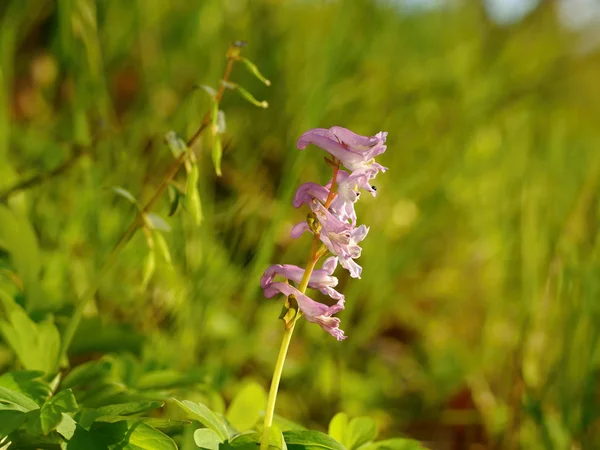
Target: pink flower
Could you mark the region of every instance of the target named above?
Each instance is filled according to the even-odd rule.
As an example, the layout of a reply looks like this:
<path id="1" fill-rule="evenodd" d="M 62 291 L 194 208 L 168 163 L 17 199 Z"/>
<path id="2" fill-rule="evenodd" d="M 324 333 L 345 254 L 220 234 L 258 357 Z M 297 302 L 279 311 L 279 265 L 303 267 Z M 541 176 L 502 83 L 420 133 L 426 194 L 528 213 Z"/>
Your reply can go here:
<path id="1" fill-rule="evenodd" d="M 332 275 L 336 268 L 338 261 L 337 257 L 330 257 L 324 261 L 321 269 L 314 270 L 311 275 L 309 280 L 308 287 L 312 289 L 317 289 L 322 293 L 329 296 L 334 299 L 339 300 L 344 300 L 344 295 L 333 289 L 338 283 L 338 279 Z M 294 265 L 285 264 L 283 265 L 277 264 L 270 267 L 266 270 L 261 278 L 261 287 L 264 289 L 272 283 L 274 278 L 278 275 L 296 283 L 300 283 L 306 270 Z"/>
<path id="2" fill-rule="evenodd" d="M 364 239 L 368 233 L 369 228 L 364 225 L 355 228 L 347 222 L 343 222 L 336 217 L 320 203 L 316 203 L 312 205 L 313 211 L 316 215 L 321 225 L 321 229 L 319 235 L 320 239 L 325 245 L 331 253 L 339 257 L 339 261 L 342 266 L 348 270 L 353 278 L 361 278 L 362 268 L 352 260 L 360 257 L 362 250 L 358 243 Z"/>
<path id="3" fill-rule="evenodd" d="M 387 132 L 382 132 L 370 137 L 362 136 L 342 127 L 334 126 L 329 129 L 317 128 L 308 131 L 301 135 L 297 142 L 297 148 L 301 150 L 305 149 L 309 144 L 313 144 L 323 149 L 342 162 L 345 167 L 352 171 L 363 169 L 373 169 L 377 172 L 381 171 L 385 172 L 387 169 L 374 161 L 375 157 L 385 152 L 387 148 L 385 144 L 387 135 Z"/>
<path id="4" fill-rule="evenodd" d="M 320 303 L 313 300 L 294 287 L 284 282 L 272 282 L 267 284 L 264 290 L 264 294 L 266 298 L 271 298 L 280 293 L 287 297 L 292 296 L 296 299 L 299 308 L 309 322 L 316 323 L 320 325 L 322 329 L 326 331 L 340 341 L 346 338 L 344 332 L 339 329 L 340 319 L 335 317 L 330 317 L 334 314 L 344 309 L 344 299 L 339 299 L 337 303 L 331 306 Z"/>
<path id="5" fill-rule="evenodd" d="M 325 186 L 312 182 L 304 183 L 299 187 L 293 200 L 293 206 L 298 208 L 305 204 L 309 206 L 314 216 L 309 216 L 309 220 L 296 224 L 291 231 L 291 236 L 296 239 L 305 232 L 317 233 L 320 240 L 330 253 L 334 255 L 326 260 L 321 268 L 312 272 L 307 287 L 318 290 L 336 300 L 337 304 L 330 306 L 316 302 L 287 282 L 275 282 L 275 277 L 280 276 L 291 282 L 300 284 L 306 271 L 298 266 L 276 264 L 267 269 L 260 280 L 266 297 L 270 298 L 279 293 L 296 298 L 299 308 L 310 322 L 317 323 L 324 329 L 339 340 L 347 338 L 339 327 L 340 320 L 333 315 L 344 308 L 344 296 L 334 289 L 339 280 L 332 275 L 338 262 L 355 278 L 361 278 L 362 267 L 354 261 L 361 256 L 362 248 L 358 245 L 370 231 L 366 225 L 356 226 L 357 219 L 354 205 L 359 199 L 362 189 L 376 196 L 376 188 L 370 183 L 380 171 L 385 172 L 386 168 L 375 162 L 374 158 L 387 150 L 386 143 L 387 132 L 381 132 L 373 136 L 362 136 L 344 128 L 335 126 L 329 129 L 317 128 L 305 132 L 298 140 L 297 147 L 301 150 L 312 144 L 317 145 L 332 155 L 338 165 L 335 180 L 336 186 L 333 186 L 333 179 Z M 339 170 L 338 161 L 342 163 L 350 172 Z M 316 217 L 318 224 L 313 223 Z M 332 188 L 336 194 L 332 196 Z"/>

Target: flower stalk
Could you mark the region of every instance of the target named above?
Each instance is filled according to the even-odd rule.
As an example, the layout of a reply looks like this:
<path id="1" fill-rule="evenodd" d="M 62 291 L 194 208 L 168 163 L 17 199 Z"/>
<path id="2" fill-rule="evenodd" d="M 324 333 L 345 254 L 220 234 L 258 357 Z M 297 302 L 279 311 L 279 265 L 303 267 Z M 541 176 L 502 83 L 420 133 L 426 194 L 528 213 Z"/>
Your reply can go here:
<path id="1" fill-rule="evenodd" d="M 272 425 L 278 389 L 282 374 L 288 350 L 296 323 L 300 316 L 297 314 L 292 320 L 289 326 L 285 326 L 281 345 L 275 366 L 268 397 L 261 441 L 260 450 L 268 450 L 269 444 L 270 429 Z M 302 280 L 299 289 L 303 294 L 306 291 L 311 275 L 318 260 L 314 245 Z"/>
<path id="2" fill-rule="evenodd" d="M 376 188 L 369 183 L 379 172 L 388 170 L 374 161 L 374 157 L 384 152 L 387 133 L 382 132 L 370 137 L 360 136 L 342 127 L 333 127 L 329 129 L 314 129 L 302 134 L 296 146 L 301 150 L 313 143 L 329 153 L 333 158 L 324 158 L 333 171 L 331 181 L 325 186 L 310 182 L 302 184 L 298 189 L 292 203 L 297 208 L 306 204 L 311 210 L 306 221 L 295 225 L 290 233 L 294 239 L 306 232 L 313 233 L 312 247 L 305 269 L 289 264 L 276 264 L 266 269 L 260 281 L 266 298 L 270 298 L 280 293 L 287 297 L 286 306 L 288 311 L 281 316 L 285 325 L 282 342 L 275 366 L 268 398 L 260 446 L 260 450 L 268 450 L 277 394 L 286 357 L 296 321 L 303 316 L 310 322 L 316 323 L 340 342 L 346 338 L 344 331 L 339 329 L 340 319 L 332 316 L 344 308 L 345 296 L 334 289 L 338 282 L 333 273 L 339 261 L 344 268 L 348 270 L 353 278 L 360 278 L 363 269 L 354 260 L 360 256 L 361 248 L 357 245 L 369 231 L 365 225 L 356 226 L 356 215 L 353 204 L 359 199 L 361 189 L 376 195 Z M 317 302 L 306 295 L 307 288 L 315 289 L 337 301 L 333 306 Z M 333 255 L 324 262 L 321 269 L 314 269 L 317 263 L 327 252 Z M 276 276 L 287 278 L 285 282 L 275 281 Z M 353 173 L 348 173 L 340 169 L 342 164 Z M 289 282 L 298 283 L 297 289 Z M 295 314 L 289 314 L 294 308 Z"/>

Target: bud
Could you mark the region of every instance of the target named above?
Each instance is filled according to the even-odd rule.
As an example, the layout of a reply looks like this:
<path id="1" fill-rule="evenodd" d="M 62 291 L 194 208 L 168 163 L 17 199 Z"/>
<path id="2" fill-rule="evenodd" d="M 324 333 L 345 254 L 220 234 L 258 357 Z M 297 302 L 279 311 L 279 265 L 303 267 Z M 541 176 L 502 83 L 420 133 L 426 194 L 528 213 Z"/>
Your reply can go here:
<path id="1" fill-rule="evenodd" d="M 213 138 L 212 158 L 217 176 L 221 176 L 222 174 L 221 170 L 222 150 L 222 145 L 220 137 L 218 134 L 215 134 Z"/>
<path id="2" fill-rule="evenodd" d="M 266 79 L 259 70 L 256 65 L 247 58 L 241 58 L 240 60 L 244 63 L 250 72 L 257 78 L 267 86 L 270 86 L 271 84 L 270 80 Z"/>
<path id="3" fill-rule="evenodd" d="M 195 163 L 189 172 L 186 184 L 186 191 L 185 204 L 188 211 L 192 216 L 196 224 L 200 225 L 202 218 L 201 204 L 197 184 L 199 176 L 199 171 L 198 167 Z"/>
<path id="4" fill-rule="evenodd" d="M 279 317 L 284 323 L 285 329 L 290 329 L 293 325 L 298 315 L 298 311 L 299 307 L 295 297 L 291 296 L 287 298 L 287 299 L 282 309 L 281 313 Z"/>
<path id="5" fill-rule="evenodd" d="M 174 131 L 169 131 L 165 136 L 165 140 L 167 144 L 176 158 L 180 156 L 183 152 L 187 151 L 187 146 L 185 142 L 180 138 L 177 135 Z"/>
<path id="6" fill-rule="evenodd" d="M 238 84 L 237 89 L 237 91 L 248 101 L 258 107 L 265 108 L 265 110 L 268 106 L 268 103 L 265 101 L 259 101 L 251 94 L 246 90 L 240 86 Z"/>

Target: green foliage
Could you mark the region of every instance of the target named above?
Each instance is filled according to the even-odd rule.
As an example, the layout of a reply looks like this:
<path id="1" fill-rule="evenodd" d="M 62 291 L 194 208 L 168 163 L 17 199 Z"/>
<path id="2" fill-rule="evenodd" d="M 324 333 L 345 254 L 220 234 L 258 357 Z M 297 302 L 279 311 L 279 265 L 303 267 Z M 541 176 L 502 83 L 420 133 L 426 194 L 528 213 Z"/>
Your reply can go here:
<path id="1" fill-rule="evenodd" d="M 177 419 L 177 415 L 170 417 L 154 417 L 147 415 L 152 411 L 162 411 L 163 402 L 150 400 L 121 402 L 124 397 L 107 399 L 104 406 L 89 406 L 89 397 L 85 395 L 109 375 L 111 369 L 109 361 L 95 361 L 80 366 L 65 377 L 58 391 L 38 404 L 33 399 L 17 390 L 0 386 L 0 430 L 15 447 L 44 444 L 52 444 L 68 449 L 85 449 L 89 448 L 151 450 L 176 449 L 177 445 L 170 435 L 181 439 L 186 429 L 195 428 L 199 422 L 204 428 L 194 429 L 193 441 L 197 447 L 212 450 L 231 448 L 254 448 L 259 445 L 260 433 L 256 430 L 258 415 L 266 402 L 265 394 L 261 387 L 251 381 L 241 388 L 224 416 L 213 411 L 204 404 L 185 400 L 171 399 L 191 421 Z M 394 440 L 374 443 L 373 424 L 365 418 L 357 418 L 349 421 L 347 427 L 343 429 L 338 426 L 342 441 L 351 442 L 350 447 L 321 432 L 298 429 L 289 429 L 283 432 L 276 424 L 270 429 L 270 447 L 279 450 L 313 450 L 317 449 L 350 450 L 357 448 L 381 449 L 398 450 L 412 447 L 399 445 L 405 440 Z M 40 386 L 31 389 L 31 381 L 38 378 L 39 372 L 9 372 L 3 376 L 4 383 L 17 387 L 25 385 L 27 392 L 40 393 Z M 332 419 L 332 425 L 340 422 L 341 414 Z M 37 381 L 45 386 L 49 393 L 50 385 Z M 129 395 L 135 394 L 133 389 L 128 389 Z"/>
<path id="2" fill-rule="evenodd" d="M 32 321 L 22 307 L 0 293 L 0 298 L 5 312 L 6 320 L 0 320 L 0 332 L 5 340 L 12 348 L 25 369 L 34 371 L 39 370 L 45 373 L 51 373 L 58 357 L 60 338 L 58 331 L 51 318 L 36 323 Z"/>
<path id="3" fill-rule="evenodd" d="M 233 399 L 230 406 L 227 411 L 226 418 L 234 427 L 240 430 L 246 430 L 252 428 L 258 421 L 266 406 L 267 400 L 267 394 L 261 386 L 254 382 L 250 382 L 242 387 Z"/>
<path id="4" fill-rule="evenodd" d="M 199 421 L 201 424 L 215 432 L 218 437 L 223 441 L 229 437 L 229 432 L 221 419 L 207 407 L 201 403 L 195 403 L 186 400 L 182 401 L 173 398 L 173 402 L 183 410 L 189 418 Z"/>
<path id="5" fill-rule="evenodd" d="M 39 285 L 38 281 L 41 265 L 40 251 L 35 233 L 29 221 L 24 217 L 20 216 L 4 206 L 0 205 L 0 243 L 0 247 L 8 252 L 11 258 L 12 264 L 22 283 L 28 295 L 27 297 L 31 306 L 40 306 L 35 303 L 39 301 L 38 292 Z"/>
<path id="6" fill-rule="evenodd" d="M 199 429 L 194 432 L 194 441 L 198 447 L 210 450 L 219 450 L 219 445 L 222 441 L 222 439 L 216 432 L 211 429 Z"/>
<path id="7" fill-rule="evenodd" d="M 190 213 L 196 225 L 200 225 L 202 220 L 202 210 L 200 200 L 200 195 L 198 189 L 199 170 L 197 165 L 193 164 L 188 174 L 185 191 L 185 203 L 187 211 Z"/>
<path id="8" fill-rule="evenodd" d="M 283 432 L 284 438 L 289 450 L 298 450 L 302 449 L 311 450 L 321 450 L 325 449 L 334 450 L 344 450 L 344 446 L 342 445 L 334 439 L 323 433 L 318 431 L 302 430 L 292 430 Z"/>
<path id="9" fill-rule="evenodd" d="M 419 444 L 391 437 L 401 432 L 444 448 L 467 436 L 468 444 L 500 448 L 593 448 L 600 439 L 598 393 L 600 367 L 599 248 L 600 137 L 598 130 L 600 65 L 594 35 L 561 28 L 556 2 L 542 2 L 525 20 L 502 28 L 486 15 L 486 2 L 449 2 L 445 8 L 411 9 L 401 2 L 144 1 L 125 6 L 120 2 L 11 0 L 0 6 L 0 371 L 4 399 L 0 399 L 0 434 L 31 448 L 113 448 L 137 445 L 126 441 L 134 423 L 168 447 L 171 439 L 183 450 L 193 449 L 199 418 L 183 416 L 175 405 L 155 406 L 173 397 L 207 406 L 227 433 L 220 446 L 255 448 L 259 433 L 236 435 L 259 425 L 263 398 L 244 393 L 248 375 L 266 388 L 278 343 L 280 302 L 263 298 L 258 280 L 269 263 L 304 264 L 309 241 L 289 239 L 289 228 L 306 217 L 289 206 L 299 179 L 326 183 L 330 175 L 317 148 L 296 152 L 295 139 L 308 128 L 341 125 L 367 135 L 387 129 L 389 149 L 379 161 L 391 170 L 377 180 L 377 204 L 362 198 L 357 213 L 371 230 L 360 260 L 365 269 L 360 281 L 337 272 L 347 308 L 340 315 L 349 339 L 339 346 L 312 324 L 299 324 L 281 384 L 275 423 L 285 432 L 305 427 L 323 431 L 338 410 L 329 433 L 343 447 L 367 450 L 417 448 Z M 105 270 L 104 262 L 133 218 L 132 203 L 143 205 L 154 194 L 168 168 L 180 157 L 187 162 L 149 212 L 167 220 L 148 220 L 153 249 L 139 232 Z M 41 411 L 46 403 L 71 388 L 78 411 L 55 410 L 42 433 Z M 243 35 L 248 47 L 236 47 L 235 62 L 221 102 L 214 102 L 223 77 L 227 43 Z M 57 349 L 82 297 L 88 298 L 68 353 L 59 362 Z M 205 132 L 190 149 L 186 143 L 213 108 Z M 373 441 L 373 429 L 379 429 L 382 441 Z"/>
<path id="10" fill-rule="evenodd" d="M 373 441 L 377 435 L 376 424 L 374 420 L 368 417 L 356 417 L 349 421 L 348 416 L 344 413 L 338 413 L 332 420 L 329 425 L 329 435 L 343 444 L 346 449 L 350 450 L 354 450 L 360 447 L 365 443 Z"/>

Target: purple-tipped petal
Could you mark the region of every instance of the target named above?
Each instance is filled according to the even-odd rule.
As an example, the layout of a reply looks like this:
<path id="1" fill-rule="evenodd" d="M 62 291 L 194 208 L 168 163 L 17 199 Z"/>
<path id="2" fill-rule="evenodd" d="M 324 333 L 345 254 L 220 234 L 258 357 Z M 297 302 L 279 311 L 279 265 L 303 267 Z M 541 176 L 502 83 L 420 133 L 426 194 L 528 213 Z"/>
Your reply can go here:
<path id="1" fill-rule="evenodd" d="M 334 337 L 339 341 L 341 341 L 347 338 L 345 335 L 343 330 L 339 329 L 340 320 L 338 318 L 325 316 L 317 316 L 311 321 L 320 325 L 322 329 L 326 331 Z"/>
<path id="2" fill-rule="evenodd" d="M 296 144 L 298 149 L 302 150 L 306 148 L 311 143 L 310 138 L 317 135 L 324 136 L 328 134 L 329 129 L 319 128 L 315 128 L 310 130 L 309 130 L 301 135 Z"/>
<path id="3" fill-rule="evenodd" d="M 324 330 L 328 332 L 337 339 L 341 340 L 345 338 L 343 331 L 339 329 L 339 319 L 330 316 L 340 311 L 344 308 L 344 300 L 342 299 L 332 306 L 328 306 L 313 300 L 289 284 L 280 282 L 273 282 L 265 290 L 265 297 L 270 298 L 280 292 L 287 297 L 292 296 L 296 299 L 299 308 L 305 316 L 308 321 L 314 323 L 318 323 Z M 267 290 L 269 295 L 267 297 Z"/>
<path id="4" fill-rule="evenodd" d="M 348 163 L 352 164 L 360 161 L 364 159 L 358 154 L 351 151 L 336 140 L 324 135 L 314 132 L 314 130 L 309 130 L 300 137 L 297 143 L 297 147 L 300 149 L 304 149 L 309 144 L 315 145 L 326 151 L 339 160 L 345 165 Z"/>
<path id="5" fill-rule="evenodd" d="M 313 270 L 308 285 L 309 288 L 318 290 L 336 300 L 344 300 L 344 295 L 333 289 L 338 283 L 338 279 L 332 275 L 337 265 L 337 257 L 330 257 L 324 263 L 321 269 Z M 280 276 L 295 283 L 299 284 L 303 278 L 306 270 L 294 265 L 284 264 L 285 265 L 275 264 L 266 269 L 261 279 L 261 287 L 265 290 L 271 286 L 276 276 Z"/>
<path id="6" fill-rule="evenodd" d="M 309 130 L 302 135 L 297 142 L 297 147 L 302 150 L 310 144 L 313 144 L 328 152 L 336 158 L 340 160 L 344 166 L 352 171 L 363 169 L 367 169 L 374 164 L 373 158 L 386 151 L 387 148 L 385 144 L 387 136 L 387 132 L 380 132 L 373 136 L 362 136 L 342 127 L 335 126 L 328 129 L 318 128 Z"/>
<path id="7" fill-rule="evenodd" d="M 329 128 L 329 135 L 332 135 L 336 137 L 344 144 L 351 149 L 357 151 L 365 151 L 375 146 L 384 144 L 386 140 L 387 132 L 381 132 L 374 136 L 370 136 L 370 137 L 359 135 L 345 128 L 337 126 Z"/>
<path id="8" fill-rule="evenodd" d="M 329 194 L 329 189 L 318 184 L 310 182 L 308 182 L 301 185 L 298 189 L 293 200 L 293 207 L 298 208 L 304 204 L 310 205 L 314 197 L 315 198 L 324 204 Z"/>
<path id="9" fill-rule="evenodd" d="M 340 259 L 340 263 L 344 268 L 348 270 L 352 278 L 356 278 L 360 279 L 361 277 L 362 271 L 362 267 L 355 262 L 352 258 L 347 257 L 347 258 Z"/>
<path id="10" fill-rule="evenodd" d="M 367 235 L 369 231 L 369 227 L 363 224 L 358 227 L 353 229 L 351 233 L 352 242 L 357 243 L 363 240 Z"/>
<path id="11" fill-rule="evenodd" d="M 311 232 L 309 225 L 305 222 L 301 222 L 295 225 L 294 225 L 290 233 L 291 237 L 294 239 L 296 239 L 306 232 Z"/>
<path id="12" fill-rule="evenodd" d="M 329 286 L 323 286 L 318 288 L 319 291 L 323 294 L 328 296 L 333 299 L 338 300 L 344 300 L 345 296 Z"/>
<path id="13" fill-rule="evenodd" d="M 338 258 L 334 256 L 331 256 L 325 260 L 322 266 L 322 270 L 324 270 L 328 275 L 332 275 L 335 270 L 337 267 L 338 262 Z"/>

